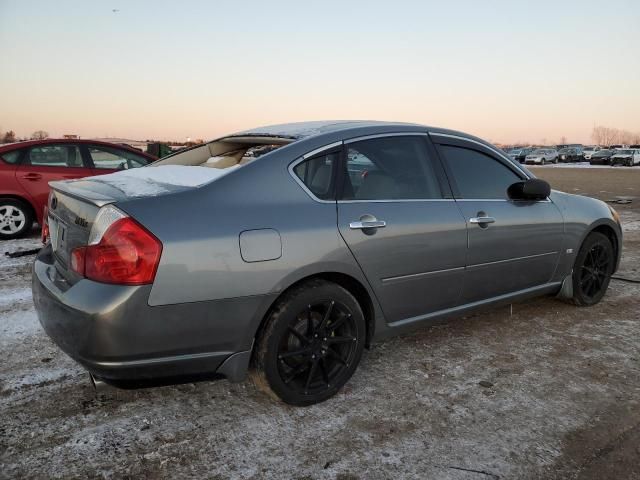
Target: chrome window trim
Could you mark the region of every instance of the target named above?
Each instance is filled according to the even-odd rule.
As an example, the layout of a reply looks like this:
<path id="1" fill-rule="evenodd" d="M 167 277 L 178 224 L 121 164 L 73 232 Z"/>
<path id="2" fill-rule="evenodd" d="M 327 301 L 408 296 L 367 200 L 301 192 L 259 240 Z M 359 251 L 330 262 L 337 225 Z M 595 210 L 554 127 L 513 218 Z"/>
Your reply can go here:
<path id="1" fill-rule="evenodd" d="M 304 160 L 316 155 L 326 150 L 334 148 L 342 145 L 344 141 L 338 141 L 315 149 L 303 155 L 302 156 L 303 161 Z"/>
<path id="2" fill-rule="evenodd" d="M 513 166 L 515 170 L 516 170 L 522 174 L 528 179 L 533 178 L 530 173 L 524 170 L 518 165 L 513 162 L 506 154 L 502 153 L 497 149 L 487 144 L 477 141 L 473 139 L 450 134 L 441 133 L 437 132 L 428 132 L 432 136 L 437 136 L 470 142 L 488 149 L 509 162 L 509 165 Z"/>
<path id="3" fill-rule="evenodd" d="M 338 200 L 337 203 L 394 203 L 417 202 L 455 202 L 454 198 L 448 199 L 443 198 L 439 199 L 399 199 L 377 200 L 356 199 L 352 200 Z"/>
<path id="4" fill-rule="evenodd" d="M 428 133 L 424 132 L 391 132 L 393 133 L 388 133 L 368 135 L 364 136 L 356 137 L 344 140 L 345 145 L 356 142 L 374 139 L 381 138 L 389 137 L 410 136 L 427 136 L 428 138 Z"/>

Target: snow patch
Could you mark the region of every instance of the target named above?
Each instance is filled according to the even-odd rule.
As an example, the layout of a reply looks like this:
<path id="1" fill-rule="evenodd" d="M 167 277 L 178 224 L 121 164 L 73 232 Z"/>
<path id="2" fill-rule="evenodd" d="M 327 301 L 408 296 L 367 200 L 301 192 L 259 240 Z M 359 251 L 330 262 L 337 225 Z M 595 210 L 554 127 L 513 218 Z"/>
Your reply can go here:
<path id="1" fill-rule="evenodd" d="M 16 310 L 3 315 L 0 324 L 0 347 L 6 347 L 11 344 L 24 341 L 26 337 L 31 336 L 40 331 L 40 325 L 36 313 L 32 308 L 28 310 Z"/>
<path id="2" fill-rule="evenodd" d="M 112 174 L 89 177 L 85 179 L 113 186 L 127 195 L 132 196 L 147 196 L 160 194 L 172 191 L 176 187 L 182 187 L 195 188 L 211 182 L 229 173 L 238 167 L 238 165 L 223 169 L 219 169 L 196 166 L 170 165 L 163 165 L 156 167 L 148 167 L 126 170 Z"/>
<path id="3" fill-rule="evenodd" d="M 32 296 L 30 288 L 15 288 L 11 289 L 3 290 L 0 296 L 0 308 L 12 307 L 20 303 L 27 301 L 31 301 Z"/>

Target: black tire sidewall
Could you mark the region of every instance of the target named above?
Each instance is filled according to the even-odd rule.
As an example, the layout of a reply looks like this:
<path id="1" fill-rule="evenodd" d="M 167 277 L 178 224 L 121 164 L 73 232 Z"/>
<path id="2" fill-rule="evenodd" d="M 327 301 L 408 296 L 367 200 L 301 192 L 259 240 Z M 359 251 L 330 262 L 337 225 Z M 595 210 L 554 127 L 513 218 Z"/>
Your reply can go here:
<path id="1" fill-rule="evenodd" d="M 311 405 L 325 400 L 336 394 L 351 377 L 359 364 L 362 354 L 366 337 L 366 328 L 364 316 L 361 308 L 356 299 L 346 289 L 336 284 L 322 281 L 309 283 L 307 288 L 297 288 L 292 294 L 285 297 L 274 310 L 263 333 L 260 363 L 269 386 L 278 397 L 286 403 L 299 406 Z M 280 340 L 293 319 L 310 305 L 332 300 L 344 304 L 351 312 L 357 332 L 357 344 L 355 354 L 350 364 L 333 386 L 325 391 L 314 395 L 306 395 L 298 393 L 289 388 L 283 381 L 278 370 L 278 363 L 277 354 Z"/>
<path id="2" fill-rule="evenodd" d="M 615 259 L 614 250 L 610 240 L 604 234 L 597 232 L 591 232 L 586 238 L 581 247 L 575 262 L 572 276 L 573 290 L 573 298 L 575 303 L 582 306 L 589 306 L 597 304 L 603 297 L 607 291 L 612 274 L 615 267 Z M 608 271 L 605 278 L 604 283 L 600 291 L 593 297 L 588 297 L 584 295 L 579 285 L 579 280 L 580 270 L 590 250 L 597 244 L 603 245 L 610 257 L 610 261 L 608 267 Z"/>
<path id="3" fill-rule="evenodd" d="M 23 237 L 30 232 L 33 225 L 34 218 L 31 209 L 22 201 L 9 198 L 10 199 L 4 198 L 5 199 L 0 198 L 0 205 L 11 205 L 21 210 L 25 217 L 25 225 L 17 232 L 10 234 L 6 234 L 0 231 L 0 240 L 9 240 Z"/>

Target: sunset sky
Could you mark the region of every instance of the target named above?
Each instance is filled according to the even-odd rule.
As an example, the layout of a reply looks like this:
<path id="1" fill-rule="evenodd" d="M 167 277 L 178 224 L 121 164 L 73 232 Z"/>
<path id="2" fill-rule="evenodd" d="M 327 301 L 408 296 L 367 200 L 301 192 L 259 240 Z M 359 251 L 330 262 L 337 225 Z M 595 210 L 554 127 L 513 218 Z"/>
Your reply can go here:
<path id="1" fill-rule="evenodd" d="M 558 142 L 563 135 L 569 142 L 588 142 L 594 124 L 640 132 L 640 0 L 578 1 L 454 1 L 240 1 L 59 1 L 0 0 L 0 89 L 0 129 L 26 136 L 41 128 L 54 136 L 71 133 L 83 136 L 172 139 L 209 138 L 258 125 L 320 119 L 369 119 L 413 122 L 462 130 L 496 142 Z"/>

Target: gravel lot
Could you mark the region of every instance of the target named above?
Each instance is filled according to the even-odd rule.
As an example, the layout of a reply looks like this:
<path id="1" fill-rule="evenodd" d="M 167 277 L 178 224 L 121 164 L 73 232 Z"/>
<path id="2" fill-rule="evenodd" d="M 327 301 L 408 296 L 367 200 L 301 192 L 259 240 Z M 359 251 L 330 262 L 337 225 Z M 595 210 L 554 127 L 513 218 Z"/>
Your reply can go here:
<path id="1" fill-rule="evenodd" d="M 580 309 L 548 297 L 460 319 L 375 345 L 364 356 L 360 368 L 341 394 L 318 406 L 296 409 L 269 400 L 248 382 L 234 385 L 223 380 L 132 391 L 113 390 L 108 397 L 96 398 L 86 373 L 54 346 L 41 330 L 30 299 L 30 257 L 12 259 L 2 256 L 0 260 L 0 347 L 3 353 L 0 365 L 0 478 L 178 478 L 186 476 L 213 478 L 382 479 L 393 478 L 482 479 L 513 478 L 640 478 L 640 285 L 613 280 L 606 298 L 594 308 Z M 616 196 L 636 196 L 633 204 L 620 206 L 626 235 L 620 276 L 640 278 L 640 169 L 533 168 L 534 172 L 558 189 L 610 199 Z M 31 239 L 0 243 L 0 252 L 37 246 L 36 233 Z"/>

